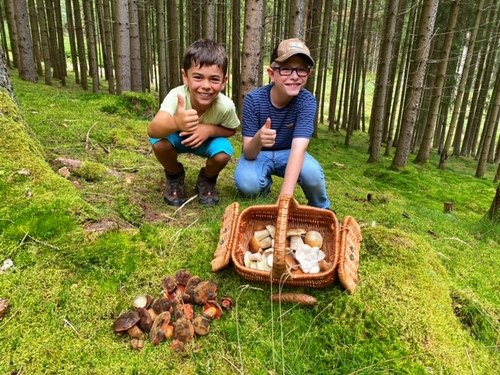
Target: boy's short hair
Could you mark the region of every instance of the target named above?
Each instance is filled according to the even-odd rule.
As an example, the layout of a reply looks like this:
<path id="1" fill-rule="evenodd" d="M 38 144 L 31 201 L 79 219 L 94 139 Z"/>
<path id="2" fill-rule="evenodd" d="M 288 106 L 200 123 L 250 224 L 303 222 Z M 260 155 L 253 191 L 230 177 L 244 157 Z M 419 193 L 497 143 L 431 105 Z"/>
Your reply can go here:
<path id="1" fill-rule="evenodd" d="M 228 58 L 225 48 L 221 45 L 210 39 L 201 39 L 192 43 L 187 49 L 184 55 L 183 64 L 183 68 L 185 71 L 194 66 L 199 65 L 200 67 L 214 65 L 218 66 L 223 72 L 224 76 L 227 74 Z"/>

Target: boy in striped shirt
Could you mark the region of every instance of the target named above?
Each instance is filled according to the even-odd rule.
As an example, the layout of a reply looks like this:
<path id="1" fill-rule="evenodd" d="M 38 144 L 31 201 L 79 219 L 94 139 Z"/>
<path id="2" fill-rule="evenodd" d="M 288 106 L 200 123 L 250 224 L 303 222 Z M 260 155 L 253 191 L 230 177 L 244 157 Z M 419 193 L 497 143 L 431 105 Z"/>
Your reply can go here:
<path id="1" fill-rule="evenodd" d="M 280 194 L 292 195 L 297 183 L 301 186 L 310 206 L 329 209 L 331 203 L 327 195 L 324 172 L 318 161 L 307 152 L 309 142 L 313 135 L 317 103 L 312 93 L 304 88 L 314 63 L 307 46 L 297 38 L 283 40 L 273 52 L 270 66 L 267 71 L 271 80 L 271 84 L 258 88 L 247 95 L 244 100 L 242 121 L 243 153 L 238 163 L 234 177 L 236 187 L 243 195 L 254 196 L 269 192 L 273 181 L 271 176 L 275 175 L 284 178 Z"/>

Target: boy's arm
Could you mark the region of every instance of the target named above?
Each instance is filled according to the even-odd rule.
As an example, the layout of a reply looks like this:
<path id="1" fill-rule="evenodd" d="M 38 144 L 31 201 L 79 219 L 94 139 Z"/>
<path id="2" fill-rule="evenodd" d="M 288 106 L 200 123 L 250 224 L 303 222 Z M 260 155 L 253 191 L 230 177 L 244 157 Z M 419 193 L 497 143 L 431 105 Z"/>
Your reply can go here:
<path id="1" fill-rule="evenodd" d="M 286 169 L 284 179 L 280 193 L 280 195 L 288 194 L 289 195 L 293 195 L 300 173 L 302 169 L 305 157 L 306 152 L 309 144 L 309 139 L 305 138 L 296 138 L 292 141 L 292 145 L 290 155 Z"/>
<path id="2" fill-rule="evenodd" d="M 168 112 L 160 110 L 156 115 L 149 125 L 147 131 L 150 138 L 164 138 L 177 131 L 180 131 L 188 133 L 193 133 L 198 126 L 199 118 L 196 110 L 192 109 L 185 109 L 185 98 L 181 95 L 177 95 L 178 105 L 174 116 Z"/>
<path id="3" fill-rule="evenodd" d="M 269 117 L 266 122 L 262 128 L 258 130 L 256 134 L 252 137 L 247 136 L 243 138 L 243 153 L 245 158 L 249 160 L 254 160 L 258 155 L 263 147 L 271 147 L 274 145 L 276 137 L 276 130 L 271 129 L 271 120 Z"/>
<path id="4" fill-rule="evenodd" d="M 202 145 L 206 140 L 210 138 L 221 137 L 226 137 L 228 138 L 232 136 L 236 133 L 236 129 L 230 129 L 220 125 L 202 124 L 198 124 L 198 125 L 195 131 L 191 133 L 185 132 L 180 133 L 181 137 L 188 135 L 190 136 L 182 141 L 182 144 L 189 147 L 196 148 Z"/>

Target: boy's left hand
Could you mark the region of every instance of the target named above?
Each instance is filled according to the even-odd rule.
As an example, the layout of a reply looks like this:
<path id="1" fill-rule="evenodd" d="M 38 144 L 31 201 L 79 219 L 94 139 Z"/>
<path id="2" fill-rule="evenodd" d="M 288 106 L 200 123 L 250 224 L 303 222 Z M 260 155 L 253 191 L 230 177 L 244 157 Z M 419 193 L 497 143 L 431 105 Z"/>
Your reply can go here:
<path id="1" fill-rule="evenodd" d="M 188 147 L 195 148 L 200 147 L 211 135 L 211 130 L 213 129 L 213 125 L 202 124 L 198 124 L 198 125 L 195 131 L 191 133 L 183 132 L 180 133 L 180 137 L 189 136 L 180 143 Z"/>

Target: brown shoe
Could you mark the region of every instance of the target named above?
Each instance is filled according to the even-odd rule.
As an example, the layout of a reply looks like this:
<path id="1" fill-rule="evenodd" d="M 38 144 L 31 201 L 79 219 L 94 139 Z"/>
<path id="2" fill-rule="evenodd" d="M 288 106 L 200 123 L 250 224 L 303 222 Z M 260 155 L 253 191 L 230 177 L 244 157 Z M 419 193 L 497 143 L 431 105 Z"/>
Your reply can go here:
<path id="1" fill-rule="evenodd" d="M 197 190 L 200 203 L 210 206 L 217 204 L 219 201 L 219 197 L 218 193 L 216 189 L 216 185 L 217 177 L 211 178 L 207 177 L 205 173 L 205 168 L 202 168 L 199 173 L 196 185 L 196 190 Z"/>
<path id="2" fill-rule="evenodd" d="M 179 164 L 180 171 L 176 174 L 169 174 L 165 173 L 167 178 L 164 196 L 163 197 L 165 202 L 170 205 L 177 206 L 182 205 L 185 201 L 185 188 L 184 184 L 185 176 L 184 166 L 180 162 Z"/>

